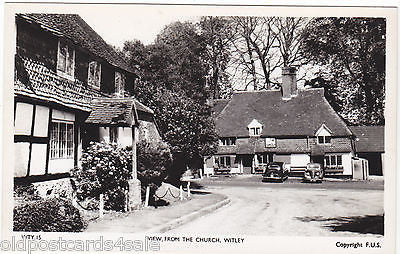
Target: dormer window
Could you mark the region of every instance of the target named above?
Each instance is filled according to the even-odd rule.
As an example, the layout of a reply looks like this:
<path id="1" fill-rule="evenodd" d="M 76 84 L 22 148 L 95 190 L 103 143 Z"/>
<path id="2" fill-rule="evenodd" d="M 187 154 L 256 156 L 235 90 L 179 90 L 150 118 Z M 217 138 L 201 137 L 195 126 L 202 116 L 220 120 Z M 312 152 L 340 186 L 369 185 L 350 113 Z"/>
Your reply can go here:
<path id="1" fill-rule="evenodd" d="M 75 51 L 72 47 L 61 41 L 59 41 L 58 46 L 57 67 L 57 74 L 65 78 L 73 80 L 74 79 L 75 61 Z"/>
<path id="2" fill-rule="evenodd" d="M 89 63 L 88 76 L 88 84 L 93 87 L 97 89 L 100 89 L 101 79 L 101 64 L 95 61 L 93 61 Z"/>
<path id="3" fill-rule="evenodd" d="M 220 141 L 220 145 L 223 146 L 235 146 L 236 144 L 236 138 L 221 138 Z"/>
<path id="4" fill-rule="evenodd" d="M 330 144 L 331 142 L 331 137 L 332 133 L 328 127 L 324 124 L 323 124 L 316 133 L 317 139 L 317 143 L 320 144 Z"/>
<path id="5" fill-rule="evenodd" d="M 262 127 L 261 123 L 259 123 L 255 118 L 247 127 L 249 131 L 249 136 L 260 136 L 262 131 Z"/>
<path id="6" fill-rule="evenodd" d="M 125 81 L 125 77 L 122 73 L 118 72 L 115 72 L 115 94 L 119 95 L 123 95 L 124 93 Z"/>

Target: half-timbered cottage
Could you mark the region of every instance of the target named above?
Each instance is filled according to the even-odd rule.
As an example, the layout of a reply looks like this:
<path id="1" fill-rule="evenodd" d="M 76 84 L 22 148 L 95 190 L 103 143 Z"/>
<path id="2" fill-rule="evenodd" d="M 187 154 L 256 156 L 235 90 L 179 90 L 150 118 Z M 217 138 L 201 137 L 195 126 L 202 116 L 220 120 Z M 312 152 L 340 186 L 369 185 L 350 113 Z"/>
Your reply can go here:
<path id="1" fill-rule="evenodd" d="M 14 175 L 16 180 L 27 181 L 48 180 L 67 176 L 70 169 L 77 165 L 83 148 L 93 141 L 115 142 L 122 146 L 135 146 L 140 134 L 147 132 L 159 139 L 159 135 L 153 117 L 153 111 L 133 98 L 134 83 L 137 77 L 135 72 L 115 50 L 109 45 L 78 15 L 52 14 L 17 14 L 16 19 L 16 42 L 14 96 L 15 100 L 14 111 L 14 132 L 15 162 Z"/>
<path id="2" fill-rule="evenodd" d="M 283 68 L 282 89 L 278 90 L 245 92 L 235 92 L 230 100 L 218 100 L 214 102 L 214 114 L 216 129 L 220 139 L 217 153 L 211 157 L 205 158 L 204 170 L 205 174 L 213 174 L 219 170 L 232 173 L 247 174 L 261 172 L 266 164 L 272 161 L 285 162 L 289 164 L 292 172 L 304 170 L 307 164 L 311 162 L 317 162 L 323 164 L 328 174 L 352 175 L 352 165 L 351 160 L 354 155 L 353 134 L 346 124 L 330 105 L 324 96 L 324 90 L 320 88 L 298 90 L 296 82 L 296 68 Z"/>

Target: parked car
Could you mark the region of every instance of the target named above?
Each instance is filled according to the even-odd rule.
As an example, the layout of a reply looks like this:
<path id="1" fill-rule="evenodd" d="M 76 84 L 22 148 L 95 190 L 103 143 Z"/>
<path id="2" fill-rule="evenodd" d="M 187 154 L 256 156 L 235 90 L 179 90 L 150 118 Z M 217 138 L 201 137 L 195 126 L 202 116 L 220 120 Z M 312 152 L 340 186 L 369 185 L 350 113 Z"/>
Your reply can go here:
<path id="1" fill-rule="evenodd" d="M 321 164 L 319 163 L 308 163 L 306 169 L 304 173 L 303 181 L 306 182 L 317 182 L 321 183 L 324 175 L 324 170 Z"/>
<path id="2" fill-rule="evenodd" d="M 283 182 L 284 181 L 288 178 L 289 174 L 289 170 L 285 162 L 270 162 L 266 167 L 266 169 L 263 175 L 263 181 L 279 181 Z"/>

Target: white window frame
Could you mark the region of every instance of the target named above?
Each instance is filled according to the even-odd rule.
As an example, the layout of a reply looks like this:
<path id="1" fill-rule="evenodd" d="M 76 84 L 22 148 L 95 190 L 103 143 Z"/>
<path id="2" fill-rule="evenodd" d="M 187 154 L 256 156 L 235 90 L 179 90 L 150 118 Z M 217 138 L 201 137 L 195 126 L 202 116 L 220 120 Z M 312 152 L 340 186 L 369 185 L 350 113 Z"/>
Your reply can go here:
<path id="1" fill-rule="evenodd" d="M 249 136 L 261 136 L 262 128 L 262 124 L 255 119 L 253 119 L 249 125 L 247 127 L 249 132 Z"/>
<path id="2" fill-rule="evenodd" d="M 266 137 L 265 140 L 265 147 L 268 148 L 275 148 L 276 146 L 276 138 L 268 137 Z"/>
<path id="3" fill-rule="evenodd" d="M 232 137 L 227 137 L 229 138 L 223 137 L 225 138 L 220 138 L 220 146 L 236 146 L 236 138 Z"/>
<path id="4" fill-rule="evenodd" d="M 57 61 L 56 69 L 57 71 L 57 75 L 58 75 L 65 78 L 70 80 L 74 80 L 75 72 L 75 49 L 66 43 L 59 40 L 58 42 Z M 61 48 L 62 44 L 64 46 L 65 44 L 66 50 L 65 63 L 64 70 L 60 69 L 61 53 Z M 68 62 L 70 59 L 70 54 L 69 56 L 71 49 L 73 54 L 72 59 L 72 63 L 70 64 L 72 67 L 71 73 L 68 73 L 67 66 L 69 65 Z"/>
<path id="5" fill-rule="evenodd" d="M 50 128 L 50 140 L 49 144 L 50 148 L 49 149 L 50 159 L 73 159 L 74 157 L 74 151 L 75 147 L 74 138 L 74 122 L 68 121 L 56 120 L 52 120 Z M 65 136 L 61 143 L 61 141 L 60 137 L 62 137 L 61 128 L 59 127 L 63 124 L 65 124 Z M 53 130 L 53 124 L 56 124 L 58 126 L 57 135 L 55 136 L 54 137 Z M 72 126 L 72 134 L 71 136 L 67 135 L 69 134 L 68 130 L 68 126 Z M 69 142 L 72 142 L 72 146 L 68 147 Z"/>
<path id="6" fill-rule="evenodd" d="M 317 136 L 317 143 L 320 144 L 331 144 L 332 137 L 330 136 Z M 320 138 L 322 138 L 322 142 L 321 143 Z"/>
<path id="7" fill-rule="evenodd" d="M 115 82 L 115 94 L 119 95 L 123 95 L 125 91 L 125 75 L 121 72 L 115 71 L 114 84 Z M 118 75 L 119 77 L 119 82 L 117 79 Z"/>
<path id="8" fill-rule="evenodd" d="M 218 163 L 219 167 L 225 168 L 232 167 L 231 162 L 231 156 L 219 156 L 218 159 Z M 230 161 L 229 162 L 229 163 L 226 162 Z"/>
<path id="9" fill-rule="evenodd" d="M 341 154 L 325 154 L 324 159 L 324 165 L 326 168 L 333 169 L 343 169 L 343 155 Z M 340 165 L 338 162 L 338 157 L 340 157 Z M 329 164 L 328 166 L 327 159 L 328 157 L 329 159 Z M 332 163 L 332 158 L 334 158 L 334 163 Z"/>
<path id="10" fill-rule="evenodd" d="M 96 61 L 91 61 L 90 63 L 89 61 L 88 72 L 88 84 L 92 87 L 96 89 L 100 89 L 101 83 L 101 63 L 100 63 Z M 92 68 L 94 68 L 94 73 L 92 76 Z M 97 73 L 97 77 L 96 75 L 96 71 L 98 71 Z"/>

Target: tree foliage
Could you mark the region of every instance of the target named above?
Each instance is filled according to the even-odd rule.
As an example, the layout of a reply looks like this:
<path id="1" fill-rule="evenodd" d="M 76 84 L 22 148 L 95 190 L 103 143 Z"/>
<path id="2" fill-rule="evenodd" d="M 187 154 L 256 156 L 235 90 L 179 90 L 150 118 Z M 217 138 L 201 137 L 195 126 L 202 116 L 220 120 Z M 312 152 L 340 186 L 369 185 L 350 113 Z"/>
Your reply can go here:
<path id="1" fill-rule="evenodd" d="M 210 154 L 214 151 L 217 138 L 215 133 L 214 126 L 211 116 L 211 110 L 207 103 L 210 96 L 210 90 L 206 85 L 206 77 L 209 72 L 209 66 L 206 60 L 206 44 L 202 35 L 197 32 L 197 28 L 194 24 L 187 22 L 176 22 L 165 27 L 160 33 L 153 44 L 145 46 L 138 41 L 126 42 L 124 46 L 123 51 L 132 65 L 137 65 L 140 70 L 141 79 L 135 86 L 135 96 L 142 102 L 154 110 L 156 120 L 164 140 L 170 145 L 172 154 L 180 153 L 184 155 L 179 157 L 185 159 L 183 166 L 199 160 L 203 155 Z"/>
<path id="2" fill-rule="evenodd" d="M 327 97 L 331 104 L 339 105 L 338 109 L 340 114 L 351 124 L 384 124 L 385 74 L 385 45 L 386 23 L 384 18 L 319 18 L 313 20 L 304 35 L 305 40 L 302 45 L 302 54 L 314 63 L 324 67 L 317 78 L 321 82 L 315 82 L 316 78 L 311 82 L 316 86 L 330 86 L 327 90 Z"/>

